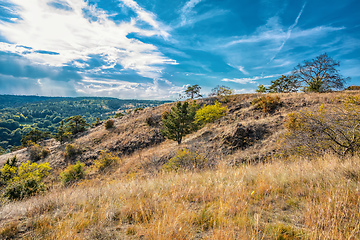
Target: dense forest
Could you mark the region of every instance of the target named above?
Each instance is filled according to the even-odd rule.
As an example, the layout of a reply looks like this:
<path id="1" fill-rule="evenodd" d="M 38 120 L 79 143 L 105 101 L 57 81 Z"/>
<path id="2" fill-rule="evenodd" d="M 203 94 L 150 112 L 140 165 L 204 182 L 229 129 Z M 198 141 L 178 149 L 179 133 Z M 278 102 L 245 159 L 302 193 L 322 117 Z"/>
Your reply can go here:
<path id="1" fill-rule="evenodd" d="M 0 151 L 8 151 L 12 148 L 21 144 L 20 141 L 24 135 L 28 133 L 31 129 L 37 129 L 44 132 L 48 131 L 54 134 L 62 121 L 69 117 L 76 115 L 81 115 L 88 123 L 92 123 L 98 119 L 103 120 L 113 117 L 117 112 L 124 112 L 129 109 L 133 109 L 140 108 L 157 106 L 164 103 L 164 101 L 142 100 L 123 100 L 114 98 L 96 97 L 79 97 L 75 98 L 63 97 L 22 96 L 6 95 L 0 95 Z"/>

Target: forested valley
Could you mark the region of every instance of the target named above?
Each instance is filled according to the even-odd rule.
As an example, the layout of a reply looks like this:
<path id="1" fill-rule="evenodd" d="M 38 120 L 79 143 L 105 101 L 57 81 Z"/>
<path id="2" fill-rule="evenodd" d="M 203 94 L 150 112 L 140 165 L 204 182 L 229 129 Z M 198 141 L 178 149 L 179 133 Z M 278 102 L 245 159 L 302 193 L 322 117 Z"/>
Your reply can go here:
<path id="1" fill-rule="evenodd" d="M 42 132 L 48 132 L 49 136 L 56 133 L 62 121 L 66 121 L 66 119 L 72 116 L 79 115 L 83 117 L 86 121 L 89 124 L 108 119 L 117 114 L 125 114 L 131 110 L 140 109 L 147 107 L 153 107 L 164 103 L 164 101 L 146 100 L 123 100 L 115 98 L 99 97 L 78 97 L 74 98 L 68 97 L 54 97 L 32 96 L 4 95 L 0 95 L 0 152 L 5 153 L 18 148 L 21 144 L 21 139 L 34 128 Z"/>

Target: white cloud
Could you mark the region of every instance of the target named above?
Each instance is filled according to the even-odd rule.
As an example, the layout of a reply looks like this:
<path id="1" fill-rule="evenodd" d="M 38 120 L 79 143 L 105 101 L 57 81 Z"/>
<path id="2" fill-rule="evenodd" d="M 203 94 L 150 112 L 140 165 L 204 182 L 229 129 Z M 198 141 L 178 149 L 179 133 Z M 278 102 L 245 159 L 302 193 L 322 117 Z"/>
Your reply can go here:
<path id="1" fill-rule="evenodd" d="M 249 78 L 235 78 L 231 79 L 225 78 L 220 81 L 228 82 L 232 82 L 241 84 L 245 84 L 249 83 L 254 84 L 258 83 L 256 81 L 258 80 L 272 78 L 278 77 L 284 75 L 282 74 L 276 74 L 272 75 L 262 76 L 257 76 Z"/>
<path id="2" fill-rule="evenodd" d="M 135 83 L 126 81 L 109 79 L 96 79 L 85 77 L 81 82 L 77 83 L 75 87 L 78 94 L 82 95 L 99 96 L 108 96 L 126 99 L 150 99 L 167 100 L 176 99 L 181 92 L 185 91 L 186 85 L 180 87 L 175 85 L 167 80 L 161 79 L 155 79 L 150 83 Z"/>
<path id="3" fill-rule="evenodd" d="M 140 76 L 152 78 L 161 77 L 160 71 L 168 64 L 177 64 L 174 60 L 167 58 L 154 45 L 144 43 L 138 40 L 126 38 L 129 33 L 137 33 L 141 35 L 150 36 L 160 35 L 165 37 L 169 36 L 159 23 L 154 20 L 154 15 L 142 9 L 133 0 L 124 0 L 123 2 L 137 13 L 140 18 L 118 24 L 110 20 L 104 11 L 90 5 L 84 0 L 64 0 L 70 10 L 55 8 L 48 4 L 51 0 L 9 0 L 20 7 L 15 11 L 20 18 L 16 23 L 0 22 L 0 32 L 11 44 L 0 43 L 0 51 L 11 52 L 21 54 L 35 63 L 56 66 L 62 66 L 68 63 L 72 62 L 79 67 L 85 66 L 83 62 L 89 60 L 91 55 L 100 55 L 107 64 L 102 69 L 111 68 L 118 64 L 122 65 L 126 69 L 135 70 Z M 153 30 L 137 28 L 137 21 L 142 20 L 152 26 Z M 42 50 L 59 53 L 58 55 L 40 54 L 35 51 Z M 95 17 L 96 21 L 90 21 L 84 14 L 84 10 L 88 11 L 91 16 Z M 21 46 L 32 47 L 31 51 Z"/>

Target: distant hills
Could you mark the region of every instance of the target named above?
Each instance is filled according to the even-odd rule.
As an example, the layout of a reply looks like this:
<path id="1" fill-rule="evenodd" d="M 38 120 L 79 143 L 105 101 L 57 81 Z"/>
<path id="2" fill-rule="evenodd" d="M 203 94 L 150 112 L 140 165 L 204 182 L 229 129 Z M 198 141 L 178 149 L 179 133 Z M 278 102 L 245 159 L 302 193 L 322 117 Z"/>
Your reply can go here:
<path id="1" fill-rule="evenodd" d="M 94 123 L 99 117 L 99 120 L 104 120 L 114 116 L 117 113 L 124 112 L 129 109 L 133 109 L 150 107 L 154 107 L 170 101 L 144 100 L 121 99 L 106 97 L 57 97 L 35 96 L 9 95 L 0 95 L 0 148 L 9 149 L 15 146 L 19 146 L 21 138 L 32 129 L 38 129 L 42 131 L 55 133 L 61 121 L 75 115 L 80 115 L 84 117 L 88 123 Z"/>

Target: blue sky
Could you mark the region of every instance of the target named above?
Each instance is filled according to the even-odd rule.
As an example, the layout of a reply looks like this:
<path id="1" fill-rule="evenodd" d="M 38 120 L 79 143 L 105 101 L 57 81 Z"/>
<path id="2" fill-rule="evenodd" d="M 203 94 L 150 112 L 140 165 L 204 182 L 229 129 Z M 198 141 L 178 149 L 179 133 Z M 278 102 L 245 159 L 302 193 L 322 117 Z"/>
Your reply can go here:
<path id="1" fill-rule="evenodd" d="M 204 95 L 217 85 L 225 85 L 235 89 L 237 93 L 253 92 L 259 84 L 267 85 L 273 80 L 292 71 L 295 66 L 305 60 L 309 60 L 325 52 L 336 60 L 340 61 L 340 74 L 352 78 L 348 85 L 360 85 L 360 4 L 359 0 L 314 0 L 310 1 L 274 0 L 189 0 L 183 1 L 143 0 L 0 0 L 0 94 L 34 94 L 50 96 L 108 96 L 120 98 L 141 99 L 176 99 L 180 93 L 190 85 L 199 84 Z"/>

